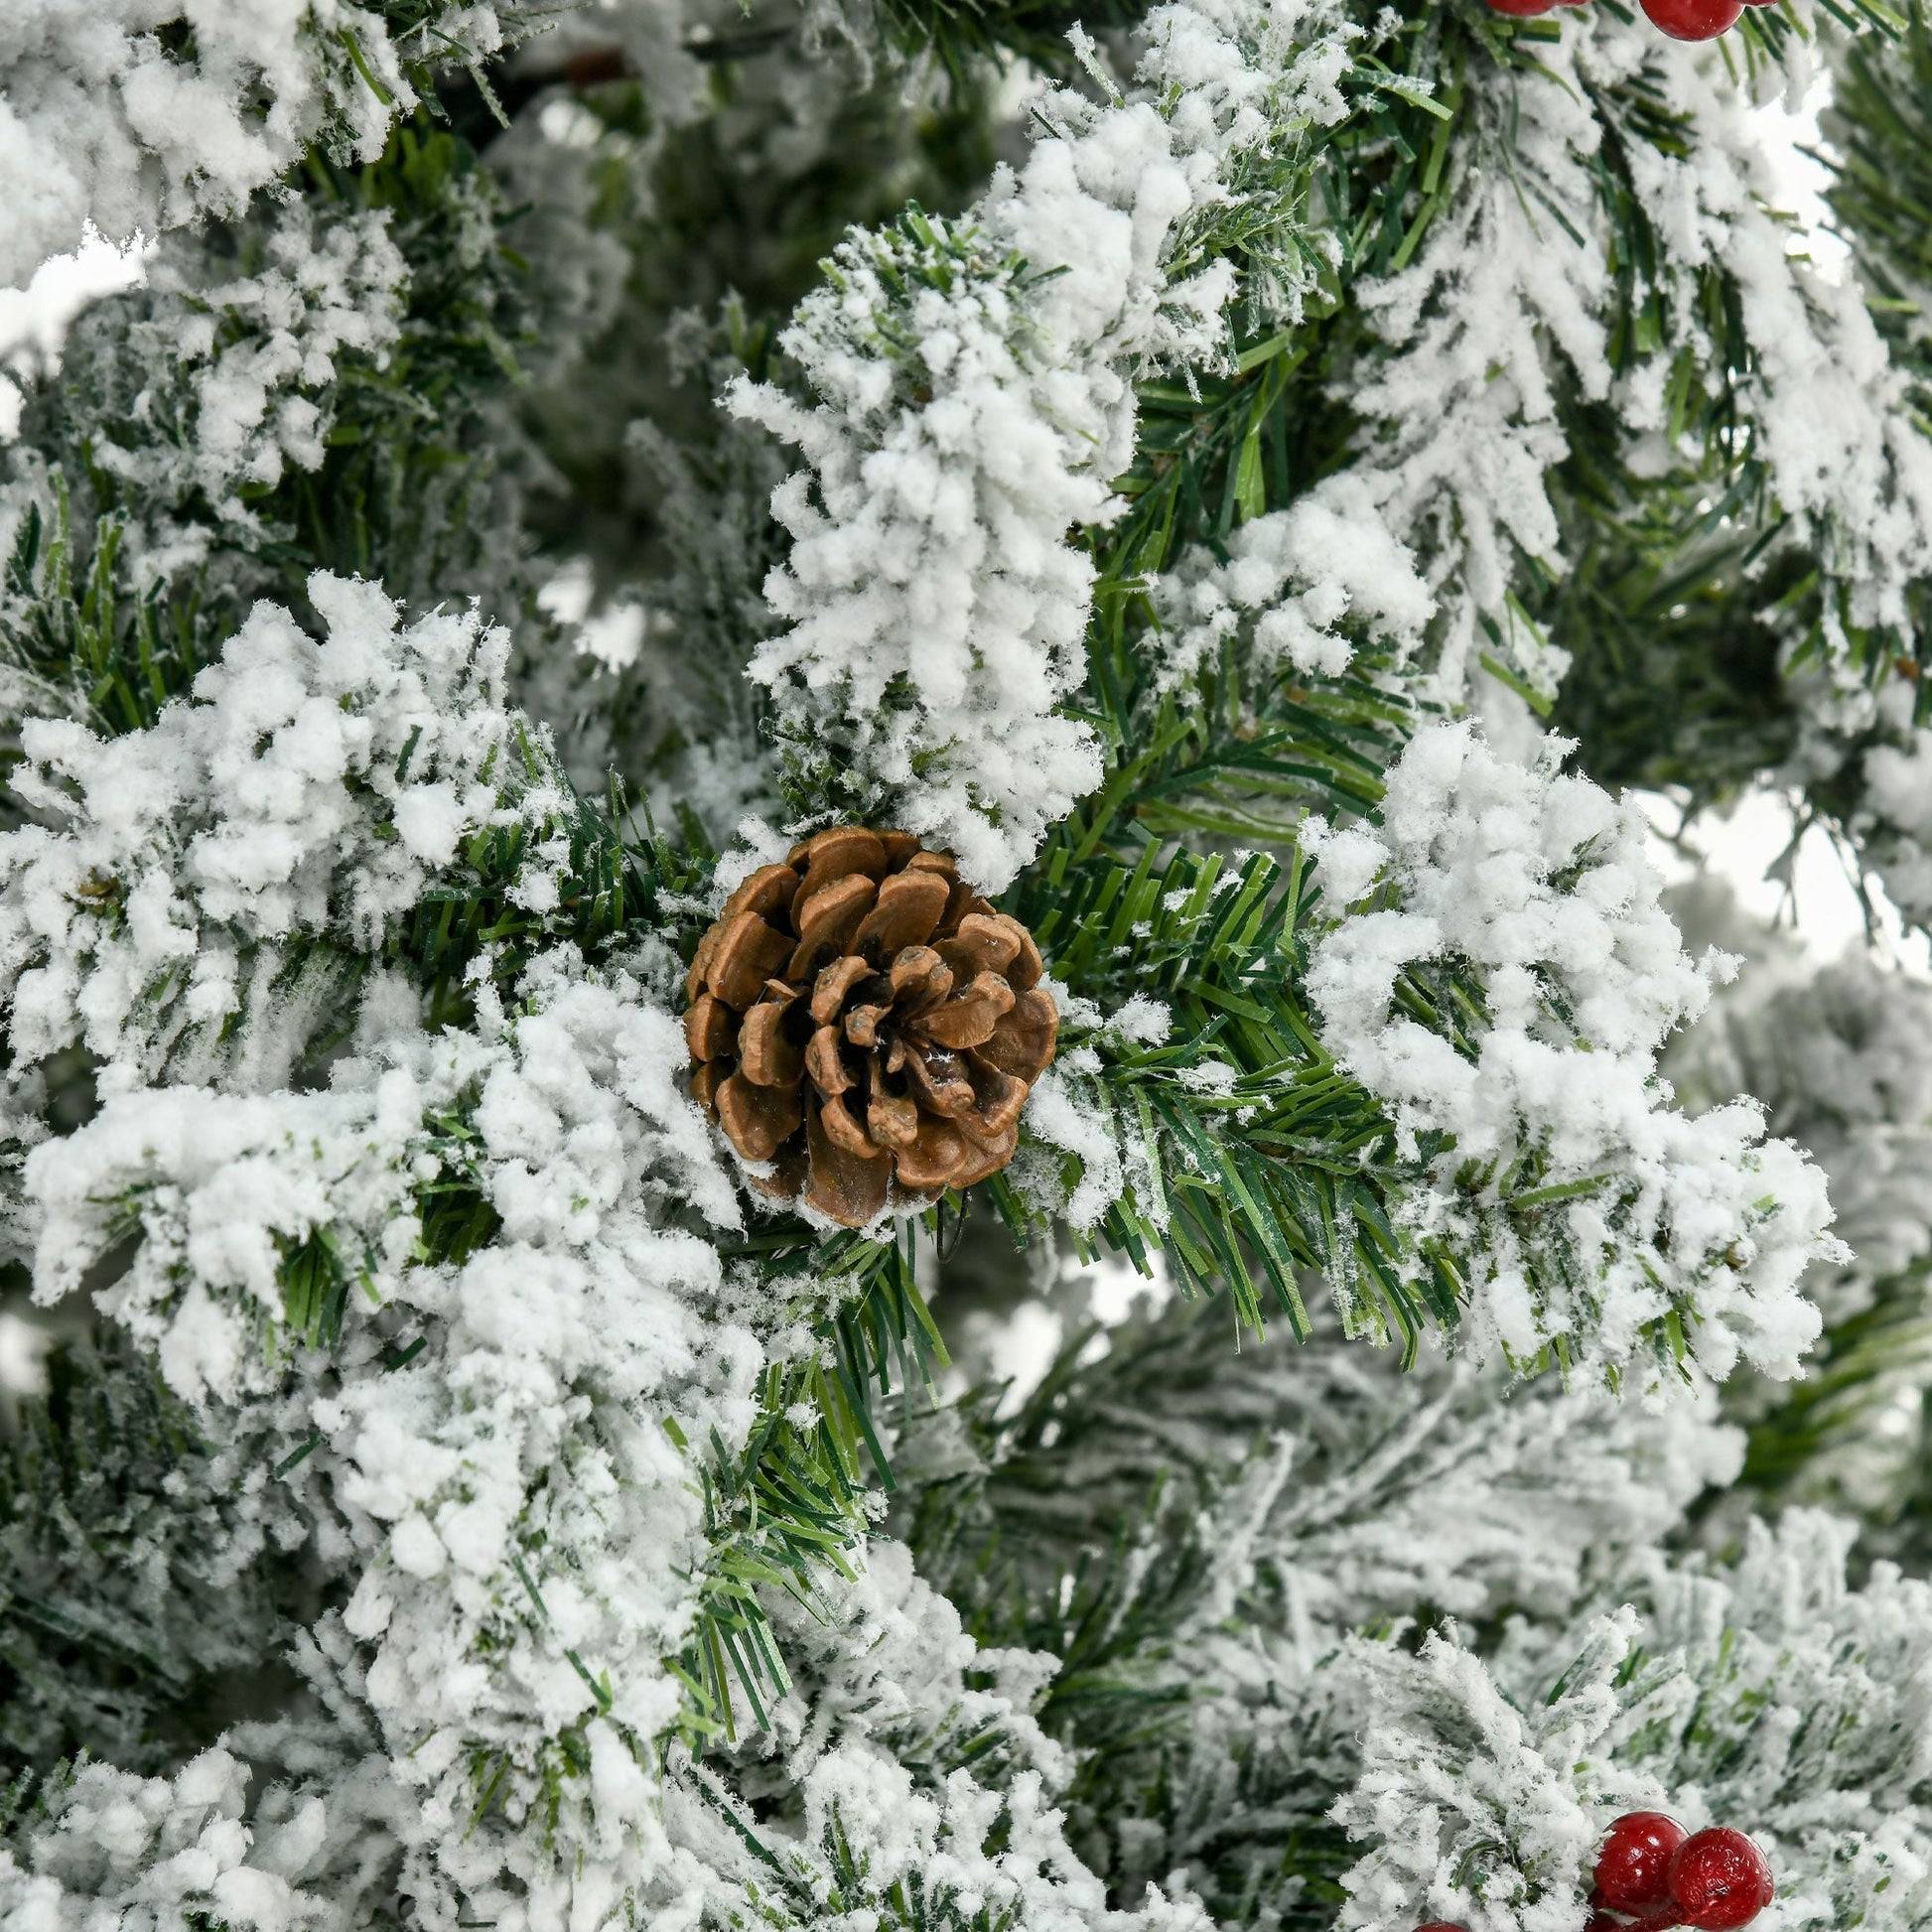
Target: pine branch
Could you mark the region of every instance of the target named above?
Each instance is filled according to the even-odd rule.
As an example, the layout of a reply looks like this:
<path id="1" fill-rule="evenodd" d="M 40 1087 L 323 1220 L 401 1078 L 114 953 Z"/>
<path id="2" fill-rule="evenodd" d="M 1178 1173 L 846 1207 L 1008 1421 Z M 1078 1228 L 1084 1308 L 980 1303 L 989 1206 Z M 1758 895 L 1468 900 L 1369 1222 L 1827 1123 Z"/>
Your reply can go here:
<path id="1" fill-rule="evenodd" d="M 1926 369 L 1928 348 L 1922 305 L 1932 284 L 1932 29 L 1922 5 L 1913 0 L 1905 33 L 1894 41 L 1854 41 L 1842 50 L 1824 122 L 1829 146 L 1818 155 L 1835 177 L 1827 195 L 1833 211 L 1855 249 L 1860 270 L 1873 289 L 1868 305 L 1896 354 L 1910 355 L 1921 372 Z"/>
<path id="2" fill-rule="evenodd" d="M 1000 1415 L 1004 1388 L 980 1388 L 928 1425 L 942 1472 L 922 1475 L 923 1429 L 905 1443 L 908 1484 L 893 1519 L 914 1550 L 919 1567 L 958 1605 L 980 1644 L 1042 1650 L 1060 1662 L 1036 1713 L 1043 1726 L 1076 1754 L 1077 1769 L 1065 1796 L 1073 1839 L 1120 1906 L 1131 1906 L 1152 1874 L 1182 1866 L 1220 1924 L 1328 1925 L 1339 1894 L 1333 1880 L 1350 1860 L 1345 1836 L 1324 1822 L 1335 1765 L 1322 1761 L 1314 1728 L 1278 1710 L 1272 1733 L 1229 1710 L 1229 1684 L 1205 1658 L 1218 1639 L 1208 1608 L 1219 1600 L 1232 1523 L 1246 1520 L 1241 1483 L 1271 1457 L 1270 1440 L 1289 1422 L 1293 1387 L 1265 1346 L 1229 1363 L 1226 1309 L 1194 1305 L 1111 1330 L 1101 1352 L 1092 1326 L 1070 1333 L 1041 1382 L 1012 1414 Z M 1361 1394 L 1298 1351 L 1311 1376 L 1303 1395 L 1343 1435 Z M 1231 1643 L 1268 1655 L 1275 1611 L 1247 1596 L 1227 1605 Z M 1311 1464 L 1301 1479 L 1318 1485 L 1324 1472 L 1320 1449 L 1305 1441 Z"/>
<path id="3" fill-rule="evenodd" d="M 210 1488 L 207 1454 L 185 1407 L 169 1395 L 152 1363 L 132 1343 L 110 1340 L 58 1346 L 48 1359 L 49 1392 L 23 1403 L 18 1425 L 0 1447 L 0 1786 L 15 1777 L 15 1803 L 69 1760 L 89 1753 L 138 1769 L 160 1769 L 185 1749 L 213 1741 L 230 1710 L 223 1682 L 264 1665 L 262 1635 L 312 1615 L 311 1588 L 299 1563 L 269 1551 L 244 1561 L 247 1510 Z"/>
<path id="4" fill-rule="evenodd" d="M 197 669 L 218 650 L 225 628 L 208 621 L 198 589 L 183 596 L 159 579 L 142 592 L 121 565 L 125 521 L 112 511 L 97 518 L 89 543 L 76 544 L 65 475 L 56 469 L 53 514 L 46 517 L 38 501 L 28 503 L 0 581 L 0 656 L 40 687 L 47 710 L 77 702 L 95 729 L 107 735 L 151 726 L 161 705 L 190 684 Z"/>
<path id="5" fill-rule="evenodd" d="M 1324 1276 L 1350 1328 L 1381 1337 L 1399 1331 L 1409 1355 L 1429 1319 L 1453 1323 L 1456 1281 L 1447 1256 L 1434 1258 L 1421 1301 L 1409 1283 L 1391 1213 L 1415 1168 L 1395 1155 L 1392 1131 L 1379 1103 L 1326 1057 L 1294 981 L 1314 897 L 1299 853 L 1284 865 L 1255 854 L 1224 875 L 1221 863 L 1148 840 L 1134 869 L 1107 859 L 1054 879 L 1050 860 L 1034 895 L 1017 889 L 1017 916 L 1034 918 L 1055 967 L 1075 993 L 1118 1005 L 1125 988 L 1168 1001 L 1175 1026 L 1167 1042 L 1148 1048 L 1103 1044 L 1100 1083 L 1145 1154 L 1138 1179 L 1107 1210 L 1097 1229 L 1104 1245 L 1147 1270 L 1158 1251 L 1189 1295 L 1229 1285 L 1240 1321 L 1260 1331 L 1270 1307 L 1285 1313 L 1298 1336 L 1310 1332 L 1298 1278 L 1307 1270 Z M 988 1186 L 1013 1225 L 1026 1229 L 1032 1218 L 1013 1187 L 997 1175 Z M 1076 936 L 1065 954 L 1052 949 L 1059 929 Z M 1193 1078 L 1204 1066 L 1227 1069 L 1220 1081 Z"/>
<path id="6" fill-rule="evenodd" d="M 888 1492 L 896 1485 L 875 1420 L 876 1409 L 897 1386 L 903 1404 L 925 1394 L 948 1356 L 914 1280 L 914 1223 L 880 1241 L 842 1234 L 821 1242 L 805 1224 L 789 1220 L 726 1253 L 759 1266 L 771 1292 L 806 1292 L 831 1304 L 811 1325 L 815 1351 L 803 1361 L 771 1365 L 764 1375 L 759 1418 L 737 1454 L 715 1440 L 701 1470 L 709 1551 L 699 1586 L 695 1634 L 675 1669 L 688 1694 L 679 1731 L 693 1748 L 739 1738 L 734 1684 L 758 1728 L 767 1728 L 767 1702 L 786 1694 L 791 1682 L 761 1594 L 778 1588 L 819 1615 L 818 1581 L 825 1571 L 850 1579 L 870 1520 L 871 1474 Z"/>
<path id="7" fill-rule="evenodd" d="M 306 581 L 317 568 L 381 580 L 392 596 L 426 607 L 476 591 L 513 620 L 530 590 L 531 550 L 503 482 L 515 457 L 501 403 L 523 380 L 516 355 L 534 337 L 524 269 L 500 235 L 511 214 L 464 143 L 419 118 L 394 130 L 380 160 L 351 169 L 311 154 L 301 210 L 325 236 L 377 211 L 408 262 L 393 342 L 369 350 L 334 345 L 331 378 L 315 401 L 325 448 L 318 468 L 276 458 L 277 483 L 233 478 L 210 502 L 201 472 L 199 375 L 227 350 L 244 356 L 266 328 L 233 305 L 234 280 L 274 272 L 274 242 L 288 211 L 263 212 L 173 247 L 202 285 L 181 295 L 136 291 L 101 303 L 71 333 L 59 378 L 45 378 L 27 398 L 21 442 L 0 468 L 28 496 L 0 592 L 0 652 L 47 685 L 69 689 L 99 731 L 139 730 L 210 660 L 262 596 L 306 613 Z M 183 359 L 170 336 L 204 323 L 212 330 L 207 354 Z M 159 545 L 171 567 L 157 574 L 150 553 Z"/>

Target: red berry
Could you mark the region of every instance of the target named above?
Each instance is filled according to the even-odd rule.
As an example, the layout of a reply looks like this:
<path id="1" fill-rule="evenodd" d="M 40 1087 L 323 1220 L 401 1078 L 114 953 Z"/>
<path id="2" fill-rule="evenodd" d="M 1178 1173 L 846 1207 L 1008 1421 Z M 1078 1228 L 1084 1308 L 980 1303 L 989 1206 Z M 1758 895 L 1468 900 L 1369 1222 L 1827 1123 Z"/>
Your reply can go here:
<path id="1" fill-rule="evenodd" d="M 1770 1903 L 1774 1894 L 1774 1879 L 1764 1855 L 1748 1836 L 1728 1828 L 1711 1828 L 1693 1835 L 1676 1850 L 1668 1870 L 1668 1892 L 1682 1921 L 1700 1932 L 1736 1932 Z"/>
<path id="2" fill-rule="evenodd" d="M 1486 0 L 1486 4 L 1494 11 L 1513 18 L 1525 18 L 1539 16 L 1553 10 L 1559 0 Z"/>
<path id="3" fill-rule="evenodd" d="M 1620 1913 L 1638 1914 L 1665 1903 L 1669 1897 L 1667 1877 L 1672 1858 L 1689 1836 L 1676 1820 L 1658 1812 L 1640 1811 L 1624 1815 L 1615 1822 L 1598 1856 L 1593 1873 L 1600 1903 Z"/>
<path id="4" fill-rule="evenodd" d="M 1467 1928 L 1450 1922 L 1430 1922 L 1417 1928 L 1417 1932 L 1467 1932 Z"/>
<path id="5" fill-rule="evenodd" d="M 1654 25 L 1669 37 L 1683 41 L 1700 42 L 1716 38 L 1734 24 L 1741 12 L 1741 0 L 1639 0 L 1644 12 Z"/>
<path id="6" fill-rule="evenodd" d="M 1669 1932 L 1683 1923 L 1679 1909 L 1672 1903 L 1666 1901 L 1651 1910 L 1635 1917 L 1622 1917 L 1603 1911 L 1593 1914 L 1593 1920 L 1604 1921 L 1598 1932 Z"/>

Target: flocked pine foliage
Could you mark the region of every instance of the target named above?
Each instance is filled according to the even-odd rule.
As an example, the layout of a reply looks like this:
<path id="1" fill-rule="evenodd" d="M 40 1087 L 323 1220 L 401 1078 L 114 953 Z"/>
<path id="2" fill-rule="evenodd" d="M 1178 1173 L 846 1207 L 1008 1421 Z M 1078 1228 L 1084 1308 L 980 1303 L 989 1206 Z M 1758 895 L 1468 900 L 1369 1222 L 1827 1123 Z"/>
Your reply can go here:
<path id="1" fill-rule="evenodd" d="M 1911 924 L 1932 924 L 1932 455 L 1926 409 L 1931 36 L 1880 0 L 1777 0 L 1700 49 L 1609 0 L 1524 17 L 1472 0 L 558 0 L 489 7 L 417 0 L 44 0 L 0 25 L 0 290 L 96 231 L 140 250 L 141 278 L 10 364 L 19 429 L 0 449 L 0 1917 L 9 1932 L 551 1932 L 766 1926 L 808 1932 L 1586 1931 L 1596 1848 L 1631 1807 L 1749 1833 L 1774 1872 L 1765 1928 L 1932 1925 L 1927 990 L 1880 946 L 1819 962 L 1665 869 L 1665 811 L 1775 786 Z M 830 1163 L 846 1047 L 804 1029 L 816 891 L 852 909 L 831 970 L 873 1141 L 1022 1105 L 1010 1162 L 842 1227 L 707 1116 L 717 1086 Z M 1842 272 L 1809 262 L 1766 148 L 1821 76 Z M 1014 1088 L 997 1032 L 1021 1003 L 1052 1065 Z M 810 871 L 832 849 L 897 854 L 891 881 Z"/>

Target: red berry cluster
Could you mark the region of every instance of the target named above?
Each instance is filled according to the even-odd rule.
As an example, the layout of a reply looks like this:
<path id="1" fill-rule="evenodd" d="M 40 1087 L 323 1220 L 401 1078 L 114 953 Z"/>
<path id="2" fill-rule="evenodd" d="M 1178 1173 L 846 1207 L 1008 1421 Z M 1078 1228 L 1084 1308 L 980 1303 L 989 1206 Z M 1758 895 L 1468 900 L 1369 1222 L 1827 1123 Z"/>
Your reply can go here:
<path id="1" fill-rule="evenodd" d="M 1749 1836 L 1728 1828 L 1711 1828 L 1690 1836 L 1675 1820 L 1656 1812 L 1634 1812 L 1616 1820 L 1599 1855 L 1594 1870 L 1593 1913 L 1587 1932 L 1665 1932 L 1665 1928 L 1689 1927 L 1698 1932 L 1738 1932 L 1771 1902 L 1775 1888 L 1767 1861 Z M 1462 1925 L 1433 1921 L 1417 1928 L 1417 1932 L 1468 1932 Z"/>
<path id="2" fill-rule="evenodd" d="M 1649 20 L 1665 35 L 1682 41 L 1699 42 L 1716 38 L 1737 22 L 1745 5 L 1775 5 L 1778 0 L 1638 0 Z M 1579 6 L 1586 0 L 1485 0 L 1491 10 L 1515 18 L 1539 16 L 1559 6 Z"/>
<path id="3" fill-rule="evenodd" d="M 1616 1820 L 1597 1859 L 1591 1903 L 1597 1907 L 1587 1932 L 1662 1932 L 1666 1927 L 1685 1926 L 1700 1932 L 1738 1932 L 1771 1902 L 1775 1888 L 1769 1865 L 1755 1843 L 1741 1832 L 1720 1826 L 1689 1835 L 1674 1819 L 1657 1812 L 1633 1812 Z"/>

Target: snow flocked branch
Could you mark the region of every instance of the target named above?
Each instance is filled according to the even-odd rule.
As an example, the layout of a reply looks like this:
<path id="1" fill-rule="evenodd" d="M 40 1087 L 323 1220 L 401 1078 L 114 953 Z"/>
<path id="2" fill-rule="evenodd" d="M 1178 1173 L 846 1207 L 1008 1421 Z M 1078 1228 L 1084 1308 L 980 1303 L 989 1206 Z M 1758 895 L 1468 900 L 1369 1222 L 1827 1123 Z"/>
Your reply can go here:
<path id="1" fill-rule="evenodd" d="M 0 170 L 19 190 L 0 228 L 0 288 L 26 282 L 46 258 L 77 247 L 87 223 L 119 242 L 194 223 L 206 215 L 234 216 L 318 142 L 364 163 L 376 159 L 394 122 L 415 111 L 428 63 L 479 62 L 511 47 L 558 8 L 516 0 L 492 6 L 434 0 L 406 9 L 325 0 L 265 8 L 194 0 L 172 8 L 140 0 L 58 0 L 13 18 L 0 53 Z"/>
<path id="2" fill-rule="evenodd" d="M 1528 766 L 1497 756 L 1469 723 L 1416 723 L 1417 659 L 1435 606 L 1359 476 L 1349 474 L 1239 531 L 1224 563 L 1189 554 L 1154 591 L 1169 627 L 1145 655 L 1166 710 L 1145 735 L 1183 752 L 1128 764 L 1025 877 L 1014 901 L 1092 1012 L 1075 1020 L 1031 1127 L 1078 1162 L 1079 1186 L 1055 1197 L 1036 1161 L 1015 1173 L 1034 1197 L 1131 1254 L 1162 1244 L 1181 1281 L 1226 1277 L 1247 1319 L 1261 1319 L 1241 1244 L 1299 1329 L 1305 1325 L 1293 1269 L 1320 1270 L 1351 1325 L 1413 1337 L 1431 1315 L 1475 1354 L 1654 1387 L 1690 1355 L 1719 1380 L 1742 1361 L 1790 1377 L 1819 1320 L 1798 1285 L 1812 1260 L 1836 1253 L 1821 1175 L 1743 1100 L 1694 1117 L 1673 1105 L 1656 1065 L 1668 1037 L 1703 1010 L 1724 958 L 1693 965 L 1662 905 L 1636 811 L 1561 765 L 1555 741 Z M 1128 799 L 1180 824 L 1262 836 L 1292 854 L 1282 881 L 1263 885 L 1261 854 L 1226 869 L 1124 835 L 1109 847 L 1104 813 Z M 1231 743 L 1216 738 L 1209 713 L 1242 718 Z M 1068 845 L 1102 853 L 1069 865 Z"/>
<path id="3" fill-rule="evenodd" d="M 1445 603 L 1440 664 L 1452 698 L 1485 657 L 1542 701 L 1553 696 L 1568 657 L 1511 600 L 1567 568 L 1549 477 L 1570 453 L 1568 426 L 1579 406 L 1612 413 L 1622 463 L 1638 478 L 1705 474 L 1714 501 L 1744 480 L 1733 514 L 1767 508 L 1765 526 L 1814 559 L 1823 587 L 1788 645 L 1812 661 L 1878 675 L 1895 649 L 1915 650 L 1912 600 L 1932 572 L 1932 445 L 1912 407 L 1910 375 L 1890 359 L 1855 277 L 1831 280 L 1789 247 L 1790 226 L 1776 216 L 1759 134 L 1731 77 L 1714 63 L 1679 57 L 1642 21 L 1595 9 L 1559 15 L 1562 31 L 1537 50 L 1538 69 L 1471 61 L 1441 196 L 1413 263 L 1352 289 L 1386 351 L 1364 366 L 1353 403 L 1383 431 L 1352 461 Z M 1792 100 L 1810 83 L 1809 59 L 1781 21 Z M 1847 691 L 1820 684 L 1805 702 L 1863 714 L 1856 677 Z"/>
<path id="4" fill-rule="evenodd" d="M 1213 244 L 1215 222 L 1273 221 L 1277 274 L 1252 276 L 1248 298 L 1289 316 L 1328 255 L 1319 237 L 1299 236 L 1295 203 L 1280 188 L 1308 141 L 1345 119 L 1355 26 L 1325 0 L 1159 7 L 1135 96 L 1096 105 L 1070 89 L 1053 92 L 1035 111 L 1043 130 L 1021 171 L 1002 170 L 973 211 L 952 223 L 909 212 L 895 229 L 850 237 L 782 339 L 820 400 L 807 409 L 770 387 L 740 386 L 732 403 L 801 448 L 808 463 L 773 498 L 794 546 L 767 593 L 790 626 L 759 649 L 751 674 L 771 687 L 807 810 L 886 815 L 952 851 L 984 891 L 1003 892 L 1047 831 L 1102 775 L 1093 734 L 1060 709 L 1081 683 L 1093 569 L 1066 532 L 1107 521 L 1122 507 L 1108 487 L 1133 454 L 1137 371 L 1216 364 L 1227 356 L 1235 267 Z"/>
<path id="5" fill-rule="evenodd" d="M 1648 1383 L 1685 1352 L 1722 1380 L 1741 1358 L 1771 1375 L 1792 1376 L 1820 1321 L 1799 1281 L 1814 1258 L 1837 1254 L 1822 1174 L 1790 1143 L 1764 1140 L 1761 1108 L 1742 1100 L 1691 1117 L 1673 1106 L 1656 1059 L 1671 1032 L 1703 1011 L 1725 956 L 1693 965 L 1660 901 L 1637 808 L 1559 768 L 1567 747 L 1552 739 L 1527 766 L 1496 756 L 1467 722 L 1422 729 L 1391 769 L 1379 827 L 1364 823 L 1317 837 L 1318 871 L 1334 904 L 1353 907 L 1315 945 L 1307 982 L 1331 1052 L 1389 1104 L 1400 1136 L 1416 1150 L 1431 1136 L 1426 1177 L 1400 1211 L 1416 1232 L 1446 1239 L 1469 1277 L 1469 1343 L 1526 1364 L 1549 1354 L 1573 1370 L 1636 1371 Z M 1472 967 L 1481 1004 L 1445 1029 L 1414 1018 L 1410 984 Z"/>
<path id="6" fill-rule="evenodd" d="M 1663 1808 L 1694 1830 L 1715 1822 L 1749 1832 L 1770 1858 L 1778 1896 L 1761 1921 L 1777 1927 L 1919 1928 L 1932 1912 L 1932 1813 L 1926 1808 L 1926 1706 L 1932 1587 L 1881 1563 L 1856 1591 L 1844 1575 L 1855 1524 L 1792 1510 L 1776 1531 L 1755 1521 L 1733 1566 L 1670 1565 L 1653 1555 L 1633 1565 L 1627 1605 L 1598 1611 L 1561 1632 L 1516 1625 L 1489 1664 L 1446 1633 L 1429 1636 L 1418 1655 L 1358 1640 L 1350 1649 L 1374 1696 L 1361 1777 L 1335 1807 L 1336 1819 L 1369 1848 L 1344 1879 L 1346 1932 L 1383 1931 L 1449 1917 L 1479 1932 L 1579 1932 L 1587 1917 L 1587 1870 L 1604 1828 L 1622 1810 Z"/>
<path id="7" fill-rule="evenodd" d="M 1075 1841 L 1122 1894 L 1176 1873 L 1222 1923 L 1327 1927 L 1340 1896 L 1332 1882 L 1356 1856 L 1323 1813 L 1360 1775 L 1373 1687 L 1337 1665 L 1349 1630 L 1444 1611 L 1481 1623 L 1522 1611 L 1564 1630 L 1617 1587 L 1636 1554 L 1675 1532 L 1705 1485 L 1732 1479 L 1742 1451 L 1741 1433 L 1721 1423 L 1711 1388 L 1658 1409 L 1428 1356 L 1411 1371 L 1322 1323 L 1308 1343 L 1279 1338 L 1230 1354 L 1217 1311 L 1176 1306 L 1107 1329 L 1107 1354 L 1083 1327 L 1018 1414 L 995 1415 L 992 1397 L 933 1417 L 901 1443 L 899 1504 L 918 1565 L 992 1641 L 1048 1649 L 1063 1659 L 1040 1718 L 1049 1734 L 1087 1760 L 1072 1813 Z"/>
<path id="8" fill-rule="evenodd" d="M 69 720 L 32 727 L 30 792 L 49 820 L 5 834 L 22 1140 L 37 1140 L 14 1203 L 43 1300 L 61 1300 L 109 1249 L 129 1250 L 100 1307 L 154 1356 L 206 1441 L 205 1481 L 246 1487 L 236 1551 L 314 1549 L 353 1584 L 344 1604 L 295 1636 L 296 1661 L 328 1720 L 247 1725 L 168 1781 L 99 1768 L 45 1788 L 31 1870 L 7 1863 L 0 1891 L 61 1924 L 136 1893 L 259 1932 L 360 1923 L 366 1883 L 407 1890 L 433 1924 L 481 1915 L 543 1927 L 628 1901 L 643 1915 L 690 1896 L 809 1917 L 831 1884 L 855 1902 L 892 1888 L 899 1859 L 1055 1925 L 1100 1896 L 1063 1843 L 1041 1777 L 1067 1774 L 1012 1702 L 972 1692 L 963 1708 L 1012 1728 L 1015 1763 L 1003 1785 L 975 1781 L 984 1725 L 958 1740 L 942 1803 L 911 1798 L 907 1771 L 871 1739 L 878 1716 L 818 1732 L 800 1760 L 806 1835 L 749 1851 L 730 1793 L 671 1746 L 718 1715 L 704 1708 L 705 1641 L 757 1646 L 708 1677 L 745 1686 L 763 1725 L 785 1727 L 796 1689 L 748 1587 L 759 1550 L 737 1540 L 717 1577 L 712 1471 L 777 1420 L 799 1433 L 822 1339 L 793 1307 L 720 1252 L 742 1224 L 739 1195 L 678 1076 L 687 1048 L 664 994 L 676 955 L 645 929 L 621 964 L 596 965 L 559 929 L 499 996 L 488 946 L 471 961 L 463 1023 L 432 1032 L 409 972 L 377 970 L 385 935 L 454 885 L 491 837 L 516 849 L 497 910 L 542 922 L 572 883 L 568 812 L 539 737 L 501 701 L 502 636 L 455 614 L 404 626 L 378 590 L 317 576 L 309 592 L 329 630 L 320 644 L 267 606 L 153 727 L 105 742 Z M 95 1118 L 57 1140 L 37 1120 L 32 1065 L 80 1038 L 105 1061 Z M 800 1587 L 816 1617 L 862 1617 L 868 1585 L 837 1553 L 866 1527 L 856 1497 L 846 1519 L 802 1519 L 815 1561 Z M 330 979 L 340 1044 L 324 1091 L 287 1090 L 315 1047 L 318 1002 L 289 995 L 286 968 L 315 946 L 352 969 Z M 716 1584 L 754 1612 L 706 1621 Z M 954 1624 L 954 1674 L 981 1668 Z M 920 1642 L 944 1608 L 921 1599 Z"/>
<path id="9" fill-rule="evenodd" d="M 212 1079 L 259 1093 L 283 1086 L 322 1034 L 342 1023 L 340 1000 L 431 891 L 506 831 L 520 836 L 509 897 L 539 922 L 560 903 L 577 810 L 541 737 L 502 702 L 508 636 L 472 614 L 437 614 L 406 627 L 380 588 L 316 574 L 308 588 L 326 634 L 315 640 L 284 610 L 262 603 L 186 698 L 164 708 L 151 728 L 106 739 L 72 718 L 29 719 L 12 789 L 43 820 L 7 832 L 0 855 L 0 971 L 12 1045 L 13 1135 L 33 1139 L 41 1062 L 76 1044 L 100 1058 L 102 1091 L 132 1091 L 154 1078 Z M 416 993 L 394 988 L 406 1010 Z"/>

